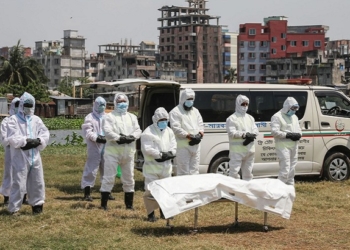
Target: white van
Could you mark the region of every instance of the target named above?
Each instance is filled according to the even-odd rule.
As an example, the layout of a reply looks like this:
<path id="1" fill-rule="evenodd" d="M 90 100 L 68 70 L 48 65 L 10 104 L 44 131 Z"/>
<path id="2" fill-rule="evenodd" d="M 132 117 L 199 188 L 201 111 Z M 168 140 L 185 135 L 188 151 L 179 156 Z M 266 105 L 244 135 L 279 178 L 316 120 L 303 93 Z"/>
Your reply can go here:
<path id="1" fill-rule="evenodd" d="M 333 181 L 342 181 L 349 178 L 350 170 L 350 145 L 349 141 L 350 129 L 350 99 L 341 92 L 329 87 L 274 84 L 180 84 L 170 81 L 139 79 L 135 80 L 127 79 L 128 80 L 108 83 L 116 87 L 134 84 L 142 85 L 140 108 L 138 113 L 139 121 L 142 131 L 152 123 L 152 116 L 156 108 L 164 107 L 168 112 L 178 104 L 180 91 L 186 88 L 192 88 L 196 93 L 194 105 L 202 115 L 205 126 L 205 134 L 201 143 L 200 166 L 200 173 L 217 173 L 228 174 L 229 170 L 228 162 L 229 148 L 228 137 L 226 131 L 226 119 L 235 111 L 235 99 L 240 94 L 246 95 L 250 100 L 248 113 L 254 117 L 260 133 L 256 140 L 256 152 L 253 173 L 254 177 L 278 176 L 279 166 L 273 138 L 271 134 L 270 121 L 272 116 L 281 109 L 286 98 L 291 95 L 298 101 L 300 108 L 297 114 L 303 133 L 299 143 L 299 157 L 295 175 L 319 175 Z M 142 169 L 143 160 L 139 142 L 135 168 Z"/>

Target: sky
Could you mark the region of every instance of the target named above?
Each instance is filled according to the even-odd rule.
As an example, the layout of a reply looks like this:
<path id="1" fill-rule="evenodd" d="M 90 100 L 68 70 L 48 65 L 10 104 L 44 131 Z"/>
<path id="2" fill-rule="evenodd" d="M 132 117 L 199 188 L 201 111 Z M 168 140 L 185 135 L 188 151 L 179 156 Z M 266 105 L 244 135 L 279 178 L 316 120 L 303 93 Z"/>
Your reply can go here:
<path id="1" fill-rule="evenodd" d="M 100 51 L 98 45 L 123 42 L 131 39 L 133 45 L 138 45 L 142 41 L 152 41 L 158 44 L 159 29 L 160 23 L 157 19 L 161 17 L 161 13 L 158 9 L 165 5 L 188 6 L 187 0 L 61 0 L 57 1 L 47 0 L 0 0 L 0 47 L 15 46 L 20 38 L 22 46 L 35 48 L 35 41 L 63 40 L 63 30 L 77 30 L 79 35 L 86 38 L 85 45 L 89 55 Z M 241 0 L 208 0 L 206 7 L 210 10 L 206 13 L 213 16 L 221 16 L 219 25 L 227 25 L 230 32 L 237 32 L 241 23 L 263 23 L 263 18 L 270 16 L 288 16 L 288 25 L 326 25 L 330 27 L 326 35 L 332 40 L 350 39 L 350 27 L 346 26 L 349 21 L 350 0 Z"/>

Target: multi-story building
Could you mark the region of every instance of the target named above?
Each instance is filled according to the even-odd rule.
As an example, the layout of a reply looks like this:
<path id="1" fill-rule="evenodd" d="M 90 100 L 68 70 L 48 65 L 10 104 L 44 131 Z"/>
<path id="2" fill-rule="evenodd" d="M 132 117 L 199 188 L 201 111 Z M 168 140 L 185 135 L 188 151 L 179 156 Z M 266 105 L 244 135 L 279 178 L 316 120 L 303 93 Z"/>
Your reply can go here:
<path id="1" fill-rule="evenodd" d="M 74 80 L 85 77 L 85 38 L 78 35 L 78 30 L 64 30 L 63 44 L 61 40 L 43 41 L 39 41 L 35 43 L 36 45 L 33 55 L 43 66 L 45 75 L 50 79 L 49 88 L 53 89 L 57 87 L 61 80 L 68 77 L 72 80 Z"/>
<path id="2" fill-rule="evenodd" d="M 160 62 L 173 62 L 187 69 L 187 83 L 219 83 L 223 81 L 222 56 L 222 37 L 221 26 L 219 26 L 219 17 L 211 16 L 207 13 L 206 0 L 186 0 L 189 4 L 188 7 L 170 6 L 164 6 L 159 9 L 161 16 L 158 20 L 162 25 L 157 28 L 160 30 L 159 43 Z M 214 24 L 209 23 L 213 20 L 217 22 Z"/>
<path id="3" fill-rule="evenodd" d="M 302 53 L 308 51 L 319 50 L 324 51 L 325 47 L 325 35 L 329 27 L 322 25 L 300 26 L 287 26 L 287 21 L 285 16 L 272 16 L 264 19 L 264 24 L 256 23 L 251 23 L 241 24 L 240 26 L 238 38 L 238 78 L 239 82 L 243 82 L 262 83 L 266 82 L 266 59 L 272 59 L 285 58 L 302 56 Z"/>
<path id="4" fill-rule="evenodd" d="M 342 40 L 338 40 L 330 41 L 327 43 L 326 50 L 326 55 L 330 58 L 337 59 L 341 58 L 344 59 L 345 63 L 344 68 L 344 77 L 342 80 L 343 83 L 349 83 L 350 81 L 350 40 L 346 40 L 344 39 Z"/>
<path id="5" fill-rule="evenodd" d="M 238 33 L 231 32 L 227 31 L 229 30 L 225 27 L 222 28 L 223 38 L 223 75 L 225 76 L 229 74 L 229 70 L 232 69 L 236 69 L 236 74 L 237 72 L 237 41 Z"/>

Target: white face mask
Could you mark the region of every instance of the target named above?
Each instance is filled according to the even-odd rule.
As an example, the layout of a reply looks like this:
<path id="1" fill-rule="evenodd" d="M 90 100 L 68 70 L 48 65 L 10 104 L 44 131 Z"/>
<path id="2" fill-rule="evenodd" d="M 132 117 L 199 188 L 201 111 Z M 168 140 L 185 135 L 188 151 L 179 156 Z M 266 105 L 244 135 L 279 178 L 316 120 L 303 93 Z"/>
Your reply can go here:
<path id="1" fill-rule="evenodd" d="M 30 115 L 31 113 L 31 108 L 27 107 L 23 107 L 23 111 L 25 115 Z"/>
<path id="2" fill-rule="evenodd" d="M 248 106 L 241 106 L 242 111 L 247 112 L 248 108 Z"/>

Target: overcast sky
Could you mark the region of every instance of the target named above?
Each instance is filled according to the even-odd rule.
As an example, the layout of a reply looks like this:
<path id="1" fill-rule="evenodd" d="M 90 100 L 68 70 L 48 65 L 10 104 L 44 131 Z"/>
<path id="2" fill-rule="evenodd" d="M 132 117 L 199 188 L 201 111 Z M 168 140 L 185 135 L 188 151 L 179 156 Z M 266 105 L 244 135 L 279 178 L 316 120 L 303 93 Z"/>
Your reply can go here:
<path id="1" fill-rule="evenodd" d="M 165 5 L 188 6 L 188 2 L 184 0 L 60 0 L 56 1 L 48 0 L 0 0 L 0 47 L 15 45 L 19 38 L 25 47 L 35 47 L 35 41 L 52 40 L 62 40 L 64 30 L 78 30 L 78 34 L 86 38 L 86 48 L 89 54 L 98 51 L 98 45 L 110 43 L 116 43 L 126 39 L 132 39 L 133 44 L 139 44 L 142 40 L 153 41 L 158 45 L 158 39 L 160 22 L 156 20 L 162 15 L 158 9 Z M 288 16 L 288 25 L 326 25 L 330 27 L 327 35 L 331 40 L 350 39 L 349 15 L 350 5 L 350 0 L 239 0 L 209 0 L 207 4 L 208 14 L 214 16 L 220 16 L 220 25 L 227 25 L 230 31 L 234 32 L 238 31 L 239 24 L 248 23 L 262 23 L 264 17 L 273 16 Z"/>

